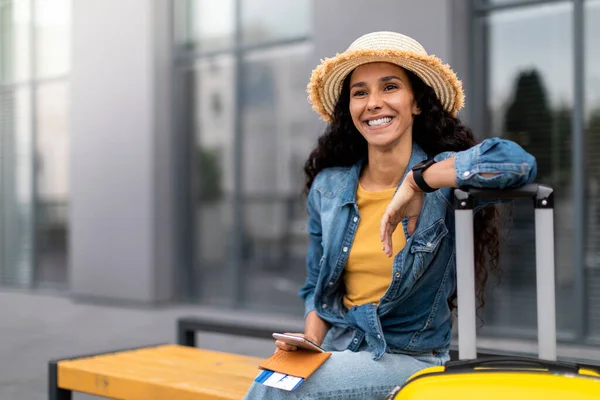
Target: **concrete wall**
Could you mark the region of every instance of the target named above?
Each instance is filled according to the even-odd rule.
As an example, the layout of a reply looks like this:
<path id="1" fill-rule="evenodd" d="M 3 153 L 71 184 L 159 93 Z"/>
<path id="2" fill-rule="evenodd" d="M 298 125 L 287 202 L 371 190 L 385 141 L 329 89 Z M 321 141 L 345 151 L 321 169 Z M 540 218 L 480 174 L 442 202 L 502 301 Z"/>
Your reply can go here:
<path id="1" fill-rule="evenodd" d="M 169 138 L 171 123 L 171 93 L 170 6 L 168 0 L 88 0 L 73 2 L 72 66 L 71 83 L 71 128 L 72 144 L 70 166 L 71 191 L 70 208 L 70 281 L 72 294 L 77 297 L 89 297 L 149 303 L 169 299 L 173 291 L 173 232 L 175 225 L 173 214 L 173 145 Z"/>
<path id="2" fill-rule="evenodd" d="M 448 35 L 449 39 L 448 45 L 450 50 L 446 61 L 450 64 L 461 80 L 463 84 L 463 88 L 465 92 L 465 106 L 461 111 L 459 117 L 471 125 L 477 135 L 479 128 L 475 124 L 475 118 L 472 114 L 473 110 L 470 99 L 474 97 L 475 86 L 471 61 L 471 46 L 472 46 L 470 25 L 471 21 L 469 0 L 448 0 L 450 4 L 448 15 L 449 23 L 448 27 L 449 31 Z"/>

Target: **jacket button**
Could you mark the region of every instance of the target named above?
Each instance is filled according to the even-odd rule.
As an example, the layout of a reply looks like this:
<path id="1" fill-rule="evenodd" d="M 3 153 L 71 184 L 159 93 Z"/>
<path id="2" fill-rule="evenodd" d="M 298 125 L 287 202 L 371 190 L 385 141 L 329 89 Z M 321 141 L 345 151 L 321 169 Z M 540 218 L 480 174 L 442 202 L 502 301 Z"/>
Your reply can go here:
<path id="1" fill-rule="evenodd" d="M 357 344 L 358 343 L 358 339 L 356 338 L 354 338 L 353 341 L 354 344 Z"/>
<path id="2" fill-rule="evenodd" d="M 401 275 L 398 271 L 395 275 L 396 278 L 400 278 Z"/>
<path id="3" fill-rule="evenodd" d="M 328 284 L 328 286 L 333 286 L 334 284 L 331 280 Z"/>
<path id="4" fill-rule="evenodd" d="M 347 252 L 348 251 L 348 247 L 346 246 L 344 247 L 343 248 L 343 252 Z"/>
<path id="5" fill-rule="evenodd" d="M 465 171 L 463 174 L 464 177 L 468 177 L 471 173 L 470 171 Z"/>
<path id="6" fill-rule="evenodd" d="M 429 248 L 432 247 L 432 243 L 431 242 L 427 242 L 426 246 Z"/>
<path id="7" fill-rule="evenodd" d="M 377 334 L 377 338 L 380 339 L 381 339 L 381 335 L 379 334 Z"/>
<path id="8" fill-rule="evenodd" d="M 322 304 L 322 308 L 325 309 L 327 308 L 327 304 Z"/>
<path id="9" fill-rule="evenodd" d="M 356 218 L 355 216 L 353 219 L 354 222 L 357 222 L 358 220 L 357 216 Z"/>

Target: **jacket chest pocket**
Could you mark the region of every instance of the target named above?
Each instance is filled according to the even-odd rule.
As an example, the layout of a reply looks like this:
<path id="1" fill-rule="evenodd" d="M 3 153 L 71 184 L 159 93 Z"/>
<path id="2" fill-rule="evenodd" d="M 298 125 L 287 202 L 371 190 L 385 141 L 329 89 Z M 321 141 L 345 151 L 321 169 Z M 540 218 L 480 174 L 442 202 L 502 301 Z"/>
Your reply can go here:
<path id="1" fill-rule="evenodd" d="M 440 219 L 430 226 L 414 236 L 410 248 L 410 252 L 414 258 L 412 269 L 413 276 L 415 280 L 419 279 L 423 274 L 431 262 L 440 246 L 442 239 L 448 234 L 448 230 L 443 219 Z"/>

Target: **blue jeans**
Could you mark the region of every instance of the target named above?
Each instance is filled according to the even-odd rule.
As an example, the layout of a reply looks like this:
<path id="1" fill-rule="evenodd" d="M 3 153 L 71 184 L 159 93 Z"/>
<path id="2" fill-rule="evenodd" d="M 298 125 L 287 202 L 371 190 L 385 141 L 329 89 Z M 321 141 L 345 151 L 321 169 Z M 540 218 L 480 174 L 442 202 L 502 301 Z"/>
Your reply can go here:
<path id="1" fill-rule="evenodd" d="M 333 351 L 330 358 L 294 391 L 288 391 L 267 386 L 254 382 L 247 393 L 245 399 L 281 400 L 288 399 L 384 399 L 396 386 L 401 385 L 413 374 L 427 367 L 444 365 L 449 359 L 448 353 L 438 355 L 428 354 L 415 356 L 387 353 L 378 361 L 373 360 L 371 352 L 365 351 L 354 352 L 347 350 L 343 351 Z M 323 348 L 329 350 L 325 342 Z"/>

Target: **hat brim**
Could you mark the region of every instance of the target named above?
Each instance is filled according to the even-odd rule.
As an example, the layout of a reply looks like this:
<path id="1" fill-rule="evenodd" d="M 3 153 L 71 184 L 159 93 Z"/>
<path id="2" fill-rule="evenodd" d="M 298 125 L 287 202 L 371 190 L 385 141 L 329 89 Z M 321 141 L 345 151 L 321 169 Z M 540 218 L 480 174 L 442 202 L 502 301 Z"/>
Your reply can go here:
<path id="1" fill-rule="evenodd" d="M 362 65 L 374 62 L 386 62 L 395 64 L 416 74 L 426 84 L 432 87 L 443 106 L 451 115 L 456 116 L 458 112 L 464 105 L 464 95 L 462 84 L 453 71 L 448 65 L 442 63 L 440 59 L 431 55 L 424 55 L 409 51 L 388 49 L 380 50 L 357 49 L 359 50 L 349 50 L 332 58 L 324 59 L 318 67 L 313 71 L 307 88 L 310 102 L 314 110 L 327 122 L 331 122 L 335 105 L 341 92 L 343 81 L 350 72 Z"/>

